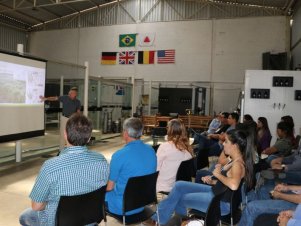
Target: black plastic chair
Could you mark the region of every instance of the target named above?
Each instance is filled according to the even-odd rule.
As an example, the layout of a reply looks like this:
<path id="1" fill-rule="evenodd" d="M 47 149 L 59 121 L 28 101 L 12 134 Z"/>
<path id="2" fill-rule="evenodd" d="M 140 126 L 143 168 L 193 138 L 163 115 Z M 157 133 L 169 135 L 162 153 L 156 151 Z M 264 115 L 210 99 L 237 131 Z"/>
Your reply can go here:
<path id="1" fill-rule="evenodd" d="M 242 199 L 242 186 L 244 182 L 243 179 L 238 189 L 234 191 L 232 191 L 230 205 L 230 213 L 227 215 L 221 216 L 221 221 L 223 224 L 227 224 L 232 226 L 238 223 L 241 217 L 241 208 L 240 210 Z"/>
<path id="2" fill-rule="evenodd" d="M 231 192 L 230 209 L 230 213 L 226 215 L 222 216 L 220 214 L 220 210 L 219 211 L 219 215 L 214 216 L 213 218 L 219 218 L 220 224 L 221 226 L 221 223 L 233 226 L 239 222 L 241 215 L 241 211 L 240 207 L 241 201 L 241 190 L 243 182 L 243 180 L 240 184 L 239 188 L 237 190 L 233 191 L 228 188 L 227 190 L 220 194 L 214 197 L 210 204 L 207 211 L 207 213 L 210 209 L 211 205 L 212 205 L 216 206 L 214 207 L 220 209 L 220 205 L 220 201 L 224 194 L 229 191 Z M 204 219 L 204 215 L 208 216 L 207 215 L 207 214 L 197 210 L 191 210 L 190 209 L 189 214 Z M 208 219 L 208 224 L 204 224 L 207 226 L 215 226 L 218 224 L 212 219 Z M 218 204 L 214 203 L 218 201 Z M 211 203 L 215 201 L 213 204 Z M 210 210 L 212 211 L 214 211 L 215 210 Z"/>
<path id="3" fill-rule="evenodd" d="M 153 147 L 154 146 L 158 144 L 158 140 L 161 138 L 162 138 L 166 137 L 164 136 L 167 135 L 167 131 L 166 127 L 155 127 L 152 132 Z"/>
<path id="4" fill-rule="evenodd" d="M 198 210 L 193 209 L 189 210 L 188 215 L 191 217 L 199 218 L 204 219 L 205 226 L 215 226 L 219 224 L 220 224 L 221 213 L 220 206 L 220 201 L 222 198 L 224 194 L 224 192 L 220 194 L 214 196 L 210 203 L 208 207 L 207 212 L 203 212 Z"/>
<path id="5" fill-rule="evenodd" d="M 192 177 L 195 176 L 195 168 L 194 166 L 195 158 L 191 158 L 191 159 L 183 161 L 181 163 L 177 171 L 176 177 L 176 181 L 192 181 Z"/>
<path id="6" fill-rule="evenodd" d="M 140 223 L 150 218 L 156 211 L 158 216 L 157 202 L 156 187 L 157 178 L 159 172 L 155 172 L 155 173 L 143 176 L 133 177 L 128 180 L 124 193 L 123 198 L 123 206 L 122 215 L 118 215 L 110 212 L 106 208 L 106 213 L 110 216 L 116 219 L 124 225 Z M 126 212 L 142 207 L 144 207 L 144 210 L 138 213 L 130 215 L 125 215 Z M 156 204 L 156 208 L 155 212 L 151 207 L 147 206 L 152 204 Z M 158 221 L 159 224 L 159 218 Z"/>
<path id="7" fill-rule="evenodd" d="M 209 148 L 205 148 L 200 150 L 196 149 L 195 151 L 196 155 L 196 170 L 198 170 L 209 166 Z"/>
<path id="8" fill-rule="evenodd" d="M 61 195 L 56 214 L 56 226 L 82 226 L 93 223 L 99 223 L 105 218 L 104 207 L 105 194 L 106 190 L 106 186 L 104 186 L 99 189 L 89 193 L 80 195 L 72 196 L 62 196 Z"/>
<path id="9" fill-rule="evenodd" d="M 192 177 L 195 176 L 196 173 L 194 165 L 195 163 L 195 158 L 190 158 L 192 159 L 186 160 L 181 162 L 177 171 L 176 177 L 176 181 L 187 181 L 191 182 L 192 181 Z M 170 192 L 162 191 L 157 192 L 160 193 L 164 195 L 168 195 L 169 193 Z"/>

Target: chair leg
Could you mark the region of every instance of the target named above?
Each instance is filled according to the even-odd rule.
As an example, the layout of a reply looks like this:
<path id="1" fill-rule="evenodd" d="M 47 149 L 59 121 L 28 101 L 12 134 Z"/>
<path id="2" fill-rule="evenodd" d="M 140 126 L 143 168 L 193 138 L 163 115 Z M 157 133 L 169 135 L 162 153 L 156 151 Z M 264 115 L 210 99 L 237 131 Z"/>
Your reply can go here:
<path id="1" fill-rule="evenodd" d="M 160 226 L 160 222 L 159 215 L 158 206 L 156 203 L 156 207 L 157 221 L 157 225 Z"/>
<path id="2" fill-rule="evenodd" d="M 123 215 L 123 226 L 127 225 L 125 223 L 125 215 Z"/>

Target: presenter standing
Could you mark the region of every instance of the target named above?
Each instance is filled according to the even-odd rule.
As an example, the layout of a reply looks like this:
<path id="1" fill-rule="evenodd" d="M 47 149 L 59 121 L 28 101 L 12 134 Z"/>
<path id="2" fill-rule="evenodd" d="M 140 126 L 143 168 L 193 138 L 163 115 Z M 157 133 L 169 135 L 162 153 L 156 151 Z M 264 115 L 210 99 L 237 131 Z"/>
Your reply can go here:
<path id="1" fill-rule="evenodd" d="M 77 98 L 78 91 L 76 87 L 72 87 L 69 91 L 68 95 L 45 97 L 41 96 L 40 99 L 43 101 L 58 101 L 62 102 L 62 114 L 60 118 L 60 151 L 65 147 L 64 132 L 68 118 L 74 113 L 76 112 L 80 112 L 81 107 L 81 103 L 80 102 Z"/>

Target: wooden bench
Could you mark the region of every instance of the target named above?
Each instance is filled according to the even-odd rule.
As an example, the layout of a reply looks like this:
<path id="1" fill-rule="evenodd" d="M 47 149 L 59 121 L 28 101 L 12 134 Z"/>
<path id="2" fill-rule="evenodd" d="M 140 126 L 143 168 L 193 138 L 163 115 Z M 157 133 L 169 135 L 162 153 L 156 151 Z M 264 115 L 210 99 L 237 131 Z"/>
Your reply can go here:
<path id="1" fill-rule="evenodd" d="M 144 128 L 144 132 L 147 134 L 149 134 L 153 128 L 155 128 L 157 125 L 157 120 L 156 116 L 142 116 L 142 121 Z"/>
<path id="2" fill-rule="evenodd" d="M 209 126 L 209 122 L 213 119 L 212 118 L 211 116 L 207 116 L 191 115 L 179 115 L 179 119 L 183 122 L 186 128 L 198 129 L 207 130 Z"/>

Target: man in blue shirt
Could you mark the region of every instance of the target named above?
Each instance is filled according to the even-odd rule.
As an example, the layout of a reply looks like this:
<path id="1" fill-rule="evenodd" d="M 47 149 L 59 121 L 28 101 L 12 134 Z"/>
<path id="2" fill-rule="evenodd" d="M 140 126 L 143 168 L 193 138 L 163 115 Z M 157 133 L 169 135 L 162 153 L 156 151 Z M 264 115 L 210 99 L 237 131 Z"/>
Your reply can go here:
<path id="1" fill-rule="evenodd" d="M 154 151 L 151 146 L 145 144 L 140 140 L 143 130 L 143 124 L 139 119 L 135 118 L 130 118 L 124 121 L 123 128 L 123 138 L 127 144 L 123 148 L 113 154 L 110 165 L 110 174 L 108 183 L 107 187 L 106 200 L 108 207 L 109 211 L 116 214 L 122 215 L 122 205 L 123 195 L 127 182 L 130 177 L 140 176 L 150 174 L 155 172 L 157 167 L 157 162 L 156 155 Z M 141 208 L 135 210 L 127 212 L 127 215 L 133 214 L 138 212 L 142 210 Z"/>
<path id="2" fill-rule="evenodd" d="M 62 114 L 60 118 L 60 150 L 62 150 L 65 146 L 64 131 L 69 117 L 74 113 L 79 113 L 81 108 L 81 104 L 77 97 L 78 92 L 76 87 L 72 87 L 68 93 L 68 95 L 57 96 L 47 97 L 41 97 L 39 98 L 43 101 L 60 101 L 62 104 Z"/>
<path id="3" fill-rule="evenodd" d="M 88 193 L 98 189 L 107 184 L 109 169 L 108 163 L 102 155 L 95 152 L 89 151 L 85 145 L 88 143 L 92 132 L 92 125 L 90 120 L 86 117 L 78 113 L 70 117 L 66 125 L 66 129 L 64 134 L 67 144 L 66 148 L 58 156 L 48 160 L 42 166 L 30 195 L 32 202 L 32 207 L 24 211 L 20 217 L 20 224 L 24 226 L 55 226 L 55 216 L 60 197 L 61 196 L 70 196 Z"/>

